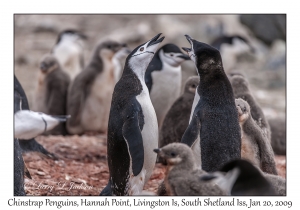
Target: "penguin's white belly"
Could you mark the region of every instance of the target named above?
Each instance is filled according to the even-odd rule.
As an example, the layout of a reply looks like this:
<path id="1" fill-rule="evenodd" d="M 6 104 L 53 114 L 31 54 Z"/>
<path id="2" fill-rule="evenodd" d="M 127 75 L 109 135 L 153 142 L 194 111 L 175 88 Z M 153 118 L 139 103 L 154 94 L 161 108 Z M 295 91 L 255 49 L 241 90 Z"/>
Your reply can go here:
<path id="1" fill-rule="evenodd" d="M 197 87 L 198 88 L 197 86 L 195 93 L 194 99 L 191 111 L 189 123 L 190 123 L 191 120 L 196 106 L 198 103 L 200 99 L 200 95 L 198 93 Z"/>
<path id="2" fill-rule="evenodd" d="M 112 77 L 101 74 L 99 74 L 96 78 L 91 88 L 91 91 L 88 96 L 84 105 L 82 113 L 82 126 L 85 131 L 95 131 L 106 132 L 107 128 L 110 108 L 112 97 L 114 86 L 114 78 Z"/>
<path id="3" fill-rule="evenodd" d="M 198 168 L 202 169 L 202 165 L 201 152 L 200 137 L 200 133 L 199 135 L 195 142 L 192 146 L 191 148 L 194 154 L 195 160 L 196 160 L 196 164 Z"/>
<path id="4" fill-rule="evenodd" d="M 54 50 L 54 54 L 57 59 L 62 67 L 63 70 L 70 76 L 71 80 L 72 80 L 82 71 L 80 61 L 82 54 L 81 55 L 81 50 L 78 46 L 69 43 L 68 45 L 66 44 L 61 44 L 57 46 Z"/>
<path id="5" fill-rule="evenodd" d="M 158 121 L 158 125 L 161 126 L 163 122 L 165 116 L 172 105 L 176 100 L 179 97 L 181 89 L 181 68 L 180 66 L 176 68 L 173 67 L 168 68 L 166 67 L 161 71 L 153 71 L 151 77 L 152 75 L 152 83 L 153 81 L 152 88 L 150 94 L 151 100 L 157 116 Z"/>
<path id="6" fill-rule="evenodd" d="M 135 176 L 136 177 L 131 177 L 129 181 L 131 190 L 130 191 L 130 195 L 136 195 L 141 194 L 145 183 L 148 181 L 151 175 L 154 168 L 157 156 L 153 151 L 153 149 L 158 148 L 158 126 L 155 111 L 151 102 L 148 91 L 146 85 L 143 85 L 143 89 L 146 90 L 136 97 L 137 100 L 140 104 L 143 112 L 144 118 L 144 124 L 142 132 L 144 152 L 144 162 L 143 167 L 139 175 Z"/>

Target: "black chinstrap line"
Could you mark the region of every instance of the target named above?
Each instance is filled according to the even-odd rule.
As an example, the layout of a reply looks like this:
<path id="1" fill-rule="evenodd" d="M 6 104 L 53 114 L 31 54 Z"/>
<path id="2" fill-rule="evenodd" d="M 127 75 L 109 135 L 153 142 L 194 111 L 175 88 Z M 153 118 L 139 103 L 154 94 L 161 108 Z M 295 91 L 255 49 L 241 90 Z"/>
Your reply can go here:
<path id="1" fill-rule="evenodd" d="M 154 52 L 146 51 L 145 52 L 135 55 L 131 56 L 133 57 L 146 53 L 150 53 L 154 54 Z"/>

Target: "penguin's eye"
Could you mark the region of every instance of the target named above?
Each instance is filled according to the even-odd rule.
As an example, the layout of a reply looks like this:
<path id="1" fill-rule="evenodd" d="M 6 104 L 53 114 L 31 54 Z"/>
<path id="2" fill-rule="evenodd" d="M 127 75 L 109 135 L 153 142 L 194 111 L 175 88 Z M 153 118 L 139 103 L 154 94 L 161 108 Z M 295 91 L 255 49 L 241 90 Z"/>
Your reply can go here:
<path id="1" fill-rule="evenodd" d="M 196 85 L 194 84 L 193 83 L 192 88 L 196 88 Z"/>
<path id="2" fill-rule="evenodd" d="M 173 157 L 177 156 L 175 155 L 177 154 L 173 152 L 172 151 L 170 155 Z"/>
<path id="3" fill-rule="evenodd" d="M 144 47 L 140 48 L 140 51 L 143 51 L 144 49 Z"/>
<path id="4" fill-rule="evenodd" d="M 171 57 L 173 57 L 173 54 L 170 54 Z"/>
<path id="5" fill-rule="evenodd" d="M 112 46 L 111 45 L 107 45 L 107 48 L 110 49 L 111 49 Z"/>

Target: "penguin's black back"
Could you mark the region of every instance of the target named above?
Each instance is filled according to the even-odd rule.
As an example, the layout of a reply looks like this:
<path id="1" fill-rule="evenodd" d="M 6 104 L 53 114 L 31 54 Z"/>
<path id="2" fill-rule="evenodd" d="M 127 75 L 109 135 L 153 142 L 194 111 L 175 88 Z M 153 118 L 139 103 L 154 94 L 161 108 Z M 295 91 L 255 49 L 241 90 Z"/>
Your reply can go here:
<path id="1" fill-rule="evenodd" d="M 130 161 L 130 157 L 128 151 L 128 147 L 123 135 L 122 129 L 124 124 L 127 119 L 138 113 L 139 128 L 142 130 L 144 125 L 144 118 L 141 106 L 136 99 L 136 96 L 140 94 L 142 90 L 142 86 L 138 78 L 128 66 L 126 65 L 124 69 L 123 74 L 121 78 L 116 85 L 113 93 L 108 126 L 107 153 L 108 151 L 108 164 L 110 172 L 110 176 L 114 177 L 114 180 L 110 182 L 112 191 L 116 185 L 119 188 L 113 194 L 117 195 L 123 192 L 127 193 L 126 190 L 127 181 L 126 178 L 129 174 Z"/>

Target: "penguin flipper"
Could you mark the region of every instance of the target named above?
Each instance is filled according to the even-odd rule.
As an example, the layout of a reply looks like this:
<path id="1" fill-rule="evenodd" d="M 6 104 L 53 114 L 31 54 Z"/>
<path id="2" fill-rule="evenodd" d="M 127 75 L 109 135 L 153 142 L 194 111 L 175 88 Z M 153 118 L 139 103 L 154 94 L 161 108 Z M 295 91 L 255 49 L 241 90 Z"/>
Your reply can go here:
<path id="1" fill-rule="evenodd" d="M 137 176 L 141 171 L 143 167 L 144 159 L 144 151 L 142 135 L 139 125 L 138 117 L 137 112 L 133 117 L 127 118 L 127 119 L 124 123 L 122 129 L 122 133 L 125 140 L 127 144 L 130 154 L 132 162 L 132 169 L 134 176 Z"/>
<path id="2" fill-rule="evenodd" d="M 192 120 L 191 121 L 183 135 L 181 141 L 181 143 L 184 143 L 191 147 L 195 142 L 197 139 L 199 135 L 201 126 L 200 121 L 197 116 L 193 116 Z"/>
<path id="3" fill-rule="evenodd" d="M 111 184 L 110 181 L 109 181 L 105 188 L 101 191 L 99 195 L 102 196 L 112 196 Z"/>

